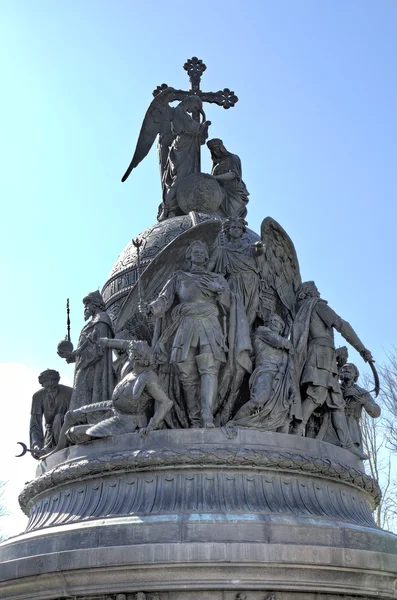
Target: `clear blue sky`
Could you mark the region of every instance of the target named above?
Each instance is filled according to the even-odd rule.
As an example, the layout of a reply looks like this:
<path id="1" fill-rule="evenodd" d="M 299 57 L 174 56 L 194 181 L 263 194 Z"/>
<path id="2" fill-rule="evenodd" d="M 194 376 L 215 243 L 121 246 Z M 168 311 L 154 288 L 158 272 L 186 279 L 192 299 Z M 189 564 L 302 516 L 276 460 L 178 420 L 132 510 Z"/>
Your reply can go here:
<path id="1" fill-rule="evenodd" d="M 199 2 L 69 0 L 63 1 L 3 0 L 0 5 L 1 147 L 0 196 L 2 200 L 2 228 L 0 252 L 2 264 L 2 340 L 0 362 L 21 363 L 36 372 L 51 366 L 71 378 L 73 370 L 56 356 L 56 344 L 65 334 L 65 297 L 71 297 L 73 342 L 83 323 L 81 298 L 88 292 L 103 286 L 115 259 L 130 239 L 154 223 L 161 192 L 155 148 L 124 185 L 119 181 L 132 156 L 139 129 L 154 88 L 164 82 L 184 89 L 189 83 L 182 66 L 187 58 L 197 55 L 207 64 L 201 87 L 211 92 L 229 86 L 240 98 L 235 108 L 226 111 L 212 104 L 205 109 L 212 124 L 210 137 L 221 137 L 229 149 L 241 156 L 245 181 L 250 192 L 249 225 L 258 232 L 262 218 L 270 214 L 289 232 L 296 246 L 304 279 L 315 279 L 322 294 L 336 311 L 349 320 L 378 360 L 384 361 L 384 352 L 397 342 L 397 325 L 394 313 L 397 290 L 396 278 L 397 48 L 397 1 L 319 0 Z M 204 150 L 203 170 L 210 170 L 210 161 Z"/>

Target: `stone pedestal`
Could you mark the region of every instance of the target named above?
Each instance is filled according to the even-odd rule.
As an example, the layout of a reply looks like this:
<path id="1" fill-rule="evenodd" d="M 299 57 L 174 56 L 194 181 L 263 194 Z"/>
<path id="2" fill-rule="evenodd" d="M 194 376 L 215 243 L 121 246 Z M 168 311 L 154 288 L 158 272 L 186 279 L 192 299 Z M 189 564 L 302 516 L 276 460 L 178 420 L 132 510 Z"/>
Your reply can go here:
<path id="1" fill-rule="evenodd" d="M 25 487 L 20 499 L 30 518 L 26 532 L 0 546 L 1 574 L 0 597 L 8 600 L 55 599 L 135 600 L 137 591 L 145 593 L 148 600 L 218 600 L 247 596 L 247 600 L 265 600 L 273 591 L 279 600 L 335 600 L 344 595 L 364 597 L 397 598 L 397 537 L 376 528 L 372 516 L 372 508 L 380 494 L 373 480 L 363 473 L 361 462 L 351 453 L 329 444 L 289 435 L 240 430 L 234 439 L 228 439 L 221 430 L 191 430 L 154 431 L 142 441 L 136 433 L 69 448 L 54 455 L 42 463 L 36 479 Z"/>

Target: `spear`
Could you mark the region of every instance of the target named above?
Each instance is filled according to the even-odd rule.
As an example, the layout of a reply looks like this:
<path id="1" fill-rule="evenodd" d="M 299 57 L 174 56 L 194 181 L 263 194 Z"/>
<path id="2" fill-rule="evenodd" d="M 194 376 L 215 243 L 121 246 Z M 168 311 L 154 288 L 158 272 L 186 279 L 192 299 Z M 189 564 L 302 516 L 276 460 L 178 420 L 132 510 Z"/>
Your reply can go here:
<path id="1" fill-rule="evenodd" d="M 71 340 L 70 331 L 70 311 L 69 302 L 69 298 L 67 298 L 66 308 L 67 314 L 67 339 L 70 343 Z"/>
<path id="2" fill-rule="evenodd" d="M 138 288 L 139 302 L 142 303 L 143 301 L 142 285 L 141 278 L 141 273 L 140 252 L 140 247 L 142 246 L 143 242 L 143 241 L 138 238 L 134 238 L 136 239 L 132 239 L 132 242 L 137 251 L 137 278 Z"/>

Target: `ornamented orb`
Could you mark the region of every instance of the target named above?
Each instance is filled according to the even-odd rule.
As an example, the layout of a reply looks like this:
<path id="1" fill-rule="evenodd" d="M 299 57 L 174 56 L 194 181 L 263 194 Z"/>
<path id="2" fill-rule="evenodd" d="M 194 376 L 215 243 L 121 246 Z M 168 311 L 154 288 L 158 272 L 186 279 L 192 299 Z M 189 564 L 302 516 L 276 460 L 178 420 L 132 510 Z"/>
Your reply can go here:
<path id="1" fill-rule="evenodd" d="M 211 175 L 204 173 L 193 173 L 181 181 L 178 186 L 176 196 L 178 204 L 182 211 L 187 214 L 191 211 L 198 211 L 202 213 L 215 213 L 219 208 L 223 198 L 223 191 L 217 180 Z"/>
<path id="2" fill-rule="evenodd" d="M 73 352 L 73 343 L 67 340 L 63 340 L 58 344 L 57 349 L 58 353 L 62 358 L 66 357 L 72 352 Z"/>

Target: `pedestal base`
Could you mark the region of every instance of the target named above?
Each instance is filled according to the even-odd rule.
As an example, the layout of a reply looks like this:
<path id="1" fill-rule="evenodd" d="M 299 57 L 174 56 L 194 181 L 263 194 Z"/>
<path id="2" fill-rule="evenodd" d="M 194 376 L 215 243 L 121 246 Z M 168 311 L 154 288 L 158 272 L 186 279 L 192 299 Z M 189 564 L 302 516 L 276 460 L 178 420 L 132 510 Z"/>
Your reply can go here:
<path id="1" fill-rule="evenodd" d="M 220 599 L 241 600 L 263 600 L 274 591 L 279 600 L 336 600 L 342 596 L 397 598 L 397 537 L 376 528 L 372 518 L 372 508 L 380 493 L 373 481 L 363 473 L 361 462 L 349 452 L 326 443 L 288 435 L 239 430 L 237 438 L 230 440 L 219 430 L 193 430 L 154 431 L 145 441 L 133 434 L 69 448 L 43 462 L 37 479 L 27 485 L 20 500 L 30 516 L 27 532 L 0 546 L 1 574 L 0 597 L 8 600 L 49 599 L 136 600 L 136 592 L 144 592 L 149 600 L 216 600 Z"/>

